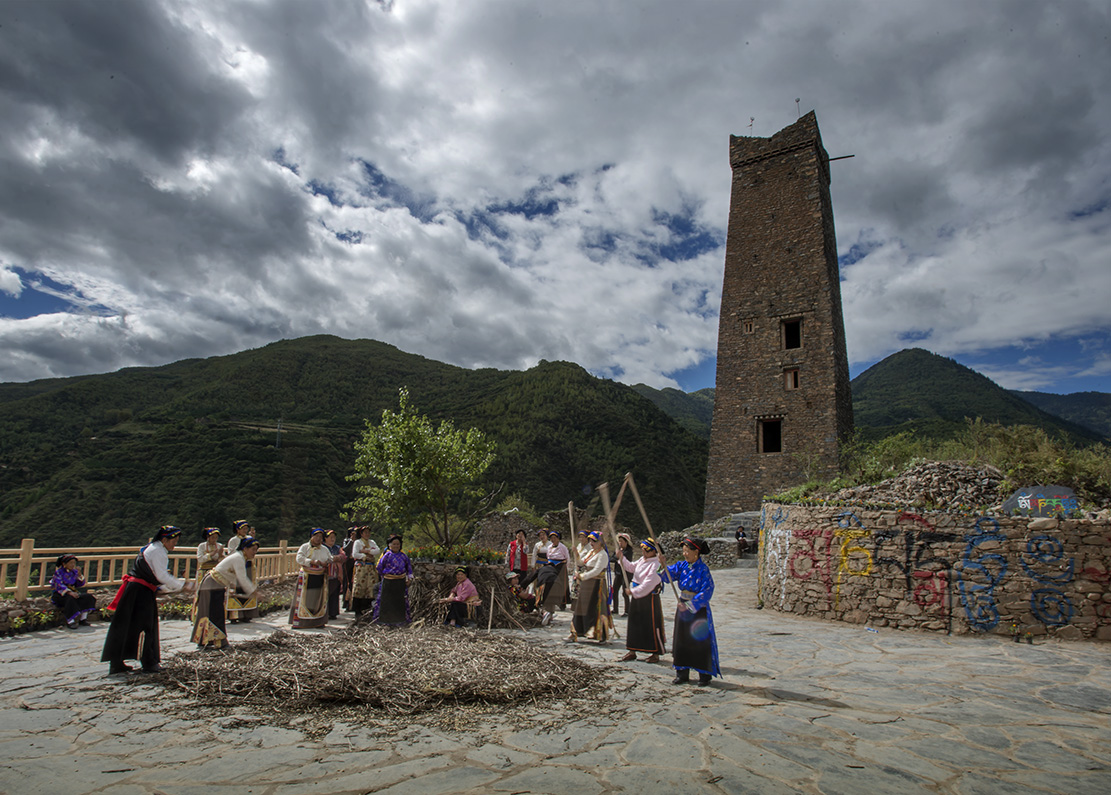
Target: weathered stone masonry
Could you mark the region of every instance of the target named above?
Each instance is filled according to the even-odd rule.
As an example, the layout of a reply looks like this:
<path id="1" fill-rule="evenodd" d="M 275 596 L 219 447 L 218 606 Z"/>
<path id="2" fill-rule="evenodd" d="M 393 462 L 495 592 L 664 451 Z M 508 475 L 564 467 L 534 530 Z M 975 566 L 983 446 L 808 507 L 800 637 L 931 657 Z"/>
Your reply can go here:
<path id="1" fill-rule="evenodd" d="M 982 516 L 942 512 L 915 513 L 854 507 L 821 507 L 765 503 L 762 512 L 759 597 L 763 605 L 777 610 L 884 627 L 914 628 L 962 634 L 971 633 L 1111 640 L 1111 521 Z"/>
<path id="2" fill-rule="evenodd" d="M 733 177 L 718 340 L 716 387 L 705 505 L 705 519 L 758 508 L 763 497 L 806 479 L 806 472 L 816 477 L 832 477 L 837 471 L 839 442 L 852 432 L 852 411 L 827 156 L 813 111 L 770 138 L 730 137 L 730 155 Z"/>

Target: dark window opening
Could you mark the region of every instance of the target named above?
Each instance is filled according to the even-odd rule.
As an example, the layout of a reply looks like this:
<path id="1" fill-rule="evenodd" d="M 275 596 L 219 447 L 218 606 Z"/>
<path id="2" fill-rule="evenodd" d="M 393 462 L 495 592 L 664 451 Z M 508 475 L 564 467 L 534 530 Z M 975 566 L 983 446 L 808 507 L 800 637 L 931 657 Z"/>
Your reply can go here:
<path id="1" fill-rule="evenodd" d="M 783 335 L 783 343 L 784 349 L 798 349 L 802 347 L 801 338 L 801 319 L 783 321 L 782 325 Z"/>
<path id="2" fill-rule="evenodd" d="M 775 420 L 759 420 L 759 451 L 762 453 L 777 453 L 782 452 L 782 421 L 777 419 Z"/>
<path id="3" fill-rule="evenodd" d="M 799 389 L 800 380 L 799 379 L 799 369 L 789 369 L 784 371 L 785 387 L 788 390 L 795 390 Z"/>
<path id="4" fill-rule="evenodd" d="M 743 329 L 746 334 L 754 332 L 754 321 L 750 320 L 744 320 L 743 323 Z"/>

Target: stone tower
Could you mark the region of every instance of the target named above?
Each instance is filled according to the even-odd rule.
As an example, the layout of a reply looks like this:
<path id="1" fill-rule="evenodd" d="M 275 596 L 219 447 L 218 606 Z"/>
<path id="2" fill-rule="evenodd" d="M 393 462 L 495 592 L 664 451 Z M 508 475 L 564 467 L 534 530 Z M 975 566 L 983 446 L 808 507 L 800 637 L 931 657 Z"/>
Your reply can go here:
<path id="1" fill-rule="evenodd" d="M 716 393 L 712 425 L 704 518 L 758 509 L 763 496 L 805 481 L 807 476 L 829 478 L 837 472 L 840 442 L 852 433 L 853 419 L 830 190 L 829 158 L 822 143 L 814 111 L 769 138 L 730 136 L 730 159 L 733 175 L 717 353 Z"/>

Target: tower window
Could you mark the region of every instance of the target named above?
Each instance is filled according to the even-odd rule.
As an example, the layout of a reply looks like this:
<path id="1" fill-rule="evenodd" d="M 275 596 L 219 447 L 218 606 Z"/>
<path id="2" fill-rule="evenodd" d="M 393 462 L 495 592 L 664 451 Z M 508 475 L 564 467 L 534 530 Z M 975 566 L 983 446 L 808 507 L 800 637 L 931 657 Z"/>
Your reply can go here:
<path id="1" fill-rule="evenodd" d="M 784 349 L 798 349 L 802 347 L 801 332 L 802 319 L 794 319 L 782 321 L 782 336 Z"/>
<path id="2" fill-rule="evenodd" d="M 785 388 L 788 390 L 795 390 L 799 389 L 799 372 L 798 368 L 792 368 L 784 371 L 784 376 Z"/>
<path id="3" fill-rule="evenodd" d="M 753 333 L 754 329 L 754 320 L 744 320 L 743 323 L 743 329 L 744 333 L 748 334 Z"/>
<path id="4" fill-rule="evenodd" d="M 764 453 L 778 453 L 782 452 L 782 421 L 779 419 L 770 420 L 758 420 L 758 438 L 759 452 Z"/>

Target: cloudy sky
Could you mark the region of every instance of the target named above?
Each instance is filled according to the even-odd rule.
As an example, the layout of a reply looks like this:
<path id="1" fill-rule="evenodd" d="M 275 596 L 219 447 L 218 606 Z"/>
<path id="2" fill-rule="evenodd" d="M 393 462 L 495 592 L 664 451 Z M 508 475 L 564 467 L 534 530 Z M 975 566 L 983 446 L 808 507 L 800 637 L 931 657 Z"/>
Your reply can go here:
<path id="1" fill-rule="evenodd" d="M 1005 387 L 1063 392 L 1111 389 L 1111 11 L 1106 1 L 740 2 L 397 0 L 390 2 L 38 2 L 0 2 L 0 351 L 0 381 L 24 381 L 229 353 L 318 332 L 382 340 L 409 352 L 468 367 L 528 368 L 541 359 L 575 361 L 600 376 L 692 390 L 712 385 L 730 183 L 729 134 L 769 136 L 814 108 L 830 156 L 856 155 L 831 165 L 845 317 L 853 375 L 902 347 L 921 346 L 976 368 Z"/>

